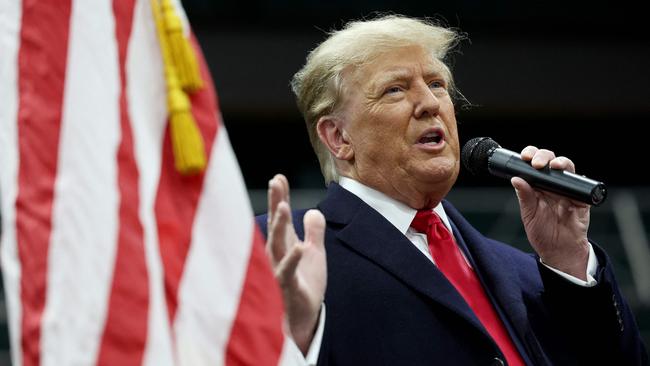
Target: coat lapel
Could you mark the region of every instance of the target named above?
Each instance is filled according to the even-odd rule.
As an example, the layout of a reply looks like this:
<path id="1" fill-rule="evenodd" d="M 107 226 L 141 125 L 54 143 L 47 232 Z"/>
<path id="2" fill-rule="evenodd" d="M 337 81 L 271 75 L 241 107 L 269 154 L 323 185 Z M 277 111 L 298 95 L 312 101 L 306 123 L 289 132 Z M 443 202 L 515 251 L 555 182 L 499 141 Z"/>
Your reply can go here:
<path id="1" fill-rule="evenodd" d="M 489 338 L 488 334 L 464 300 L 442 273 L 421 253 L 417 250 L 409 240 L 381 215 L 358 198 L 335 183 L 331 183 L 327 197 L 319 206 L 328 221 L 343 226 L 341 230 L 337 232 L 337 238 L 354 251 L 370 260 L 417 291 L 462 317 Z"/>
<path id="2" fill-rule="evenodd" d="M 493 244 L 470 225 L 452 205 L 445 201 L 443 205 L 446 213 L 451 220 L 455 236 L 460 246 L 465 252 L 487 293 L 498 306 L 497 307 L 509 328 L 514 332 L 514 341 L 521 348 L 520 352 L 524 355 L 529 355 L 538 359 L 543 358 L 543 353 L 531 329 L 518 273 L 515 269 L 519 265 L 509 252 L 501 251 L 496 251 Z"/>

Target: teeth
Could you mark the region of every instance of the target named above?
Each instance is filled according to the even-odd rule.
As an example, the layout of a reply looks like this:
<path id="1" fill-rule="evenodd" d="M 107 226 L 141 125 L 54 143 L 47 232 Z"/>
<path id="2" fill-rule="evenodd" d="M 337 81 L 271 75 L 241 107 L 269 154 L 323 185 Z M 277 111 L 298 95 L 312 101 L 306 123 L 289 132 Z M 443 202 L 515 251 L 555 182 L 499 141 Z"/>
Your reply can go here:
<path id="1" fill-rule="evenodd" d="M 438 132 L 432 132 L 425 134 L 419 141 L 420 143 L 425 144 L 436 144 L 440 142 L 441 136 Z"/>

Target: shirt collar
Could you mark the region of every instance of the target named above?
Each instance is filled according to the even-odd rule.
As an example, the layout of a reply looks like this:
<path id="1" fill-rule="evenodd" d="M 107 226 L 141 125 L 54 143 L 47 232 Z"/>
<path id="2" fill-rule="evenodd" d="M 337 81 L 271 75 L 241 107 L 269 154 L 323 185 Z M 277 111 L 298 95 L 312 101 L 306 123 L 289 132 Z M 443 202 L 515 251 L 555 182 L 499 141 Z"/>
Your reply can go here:
<path id="1" fill-rule="evenodd" d="M 350 192 L 354 194 L 379 213 L 405 235 L 408 230 L 415 216 L 418 211 L 394 199 L 381 192 L 378 191 L 350 178 L 340 176 L 339 185 Z M 436 212 L 449 231 L 452 232 L 448 218 L 441 203 L 432 209 Z"/>

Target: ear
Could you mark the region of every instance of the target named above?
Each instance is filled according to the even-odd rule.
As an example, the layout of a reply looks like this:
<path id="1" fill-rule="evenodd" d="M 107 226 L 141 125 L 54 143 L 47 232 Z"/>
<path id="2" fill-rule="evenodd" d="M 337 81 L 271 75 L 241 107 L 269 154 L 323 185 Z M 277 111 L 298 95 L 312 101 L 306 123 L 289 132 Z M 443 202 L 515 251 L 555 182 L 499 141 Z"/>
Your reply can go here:
<path id="1" fill-rule="evenodd" d="M 321 141 L 336 158 L 340 160 L 351 160 L 354 156 L 354 151 L 351 143 L 349 134 L 342 128 L 343 122 L 341 119 L 329 115 L 327 116 L 323 116 L 318 120 L 316 128 Z"/>

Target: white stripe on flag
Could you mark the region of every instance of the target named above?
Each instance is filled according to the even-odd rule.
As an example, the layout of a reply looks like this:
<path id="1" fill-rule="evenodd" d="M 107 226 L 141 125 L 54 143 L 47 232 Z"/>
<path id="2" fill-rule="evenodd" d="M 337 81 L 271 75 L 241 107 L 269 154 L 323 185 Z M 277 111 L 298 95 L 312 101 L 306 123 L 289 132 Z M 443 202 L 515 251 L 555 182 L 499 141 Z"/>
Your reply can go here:
<path id="1" fill-rule="evenodd" d="M 144 231 L 144 241 L 149 277 L 149 286 L 150 294 L 147 344 L 142 365 L 173 365 L 173 348 L 163 285 L 164 281 L 160 255 L 154 206 L 160 175 L 162 144 L 167 121 L 166 93 L 163 67 L 157 38 L 155 25 L 152 18 L 150 0 L 138 0 L 135 5 L 133 26 L 126 63 L 128 105 L 133 133 L 134 153 L 140 175 L 140 217 Z"/>
<path id="2" fill-rule="evenodd" d="M 219 365 L 224 364 L 225 351 L 234 319 L 236 315 L 252 245 L 252 212 L 243 180 L 224 127 L 220 125 L 206 172 L 203 193 L 200 199 L 192 232 L 192 240 L 179 290 L 179 303 L 175 323 L 175 334 L 180 365 Z"/>
<path id="3" fill-rule="evenodd" d="M 2 216 L 0 250 L 5 296 L 10 334 L 10 343 L 13 350 L 20 350 L 21 319 L 20 292 L 20 262 L 18 258 L 16 243 L 15 206 L 18 184 L 17 172 L 18 166 L 17 118 L 18 98 L 17 70 L 18 64 L 18 52 L 20 32 L 21 2 L 17 1 L 1 1 L 0 6 L 0 47 L 2 54 L 0 61 L 0 98 L 2 104 L 0 111 L 0 215 Z M 21 352 L 16 351 L 12 353 L 14 365 L 21 365 Z"/>
<path id="4" fill-rule="evenodd" d="M 48 281 L 46 302 L 42 325 L 42 365 L 90 365 L 96 360 L 99 343 L 104 326 L 109 292 L 112 281 L 118 219 L 118 200 L 116 160 L 118 143 L 120 139 L 118 59 L 115 36 L 115 25 L 111 0 L 73 1 L 72 7 L 59 154 L 58 170 L 52 216 L 52 232 L 48 264 Z"/>

